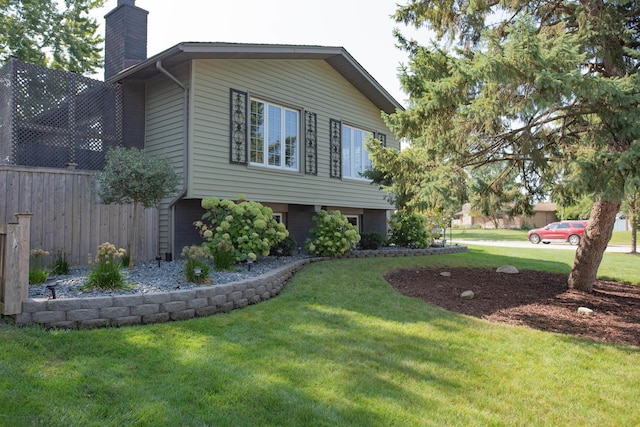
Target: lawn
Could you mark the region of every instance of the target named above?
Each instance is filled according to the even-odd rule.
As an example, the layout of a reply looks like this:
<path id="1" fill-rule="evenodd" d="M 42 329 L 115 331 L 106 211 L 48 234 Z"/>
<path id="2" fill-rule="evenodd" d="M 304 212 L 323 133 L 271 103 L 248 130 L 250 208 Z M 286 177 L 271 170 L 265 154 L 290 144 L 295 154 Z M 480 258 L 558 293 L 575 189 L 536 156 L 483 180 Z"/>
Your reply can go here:
<path id="1" fill-rule="evenodd" d="M 0 400 L 0 425 L 95 426 L 149 425 L 158 426 L 361 426 L 640 425 L 640 348 L 608 345 L 573 337 L 496 324 L 448 312 L 415 299 L 399 296 L 381 277 L 390 269 L 432 266 L 495 266 L 509 263 L 524 268 L 568 272 L 571 256 L 555 252 L 473 247 L 466 253 L 426 257 L 348 259 L 312 263 L 297 274 L 277 298 L 231 313 L 181 322 L 115 329 L 56 331 L 0 325 Z M 640 277 L 640 266 L 630 267 L 620 275 L 619 268 L 630 255 L 606 253 L 601 270 L 621 280 Z"/>
<path id="2" fill-rule="evenodd" d="M 483 240 L 492 241 L 527 241 L 527 231 L 515 229 L 455 229 L 447 229 L 447 239 L 453 238 L 453 241 Z M 612 234 L 610 245 L 631 245 L 631 231 L 617 231 Z"/>

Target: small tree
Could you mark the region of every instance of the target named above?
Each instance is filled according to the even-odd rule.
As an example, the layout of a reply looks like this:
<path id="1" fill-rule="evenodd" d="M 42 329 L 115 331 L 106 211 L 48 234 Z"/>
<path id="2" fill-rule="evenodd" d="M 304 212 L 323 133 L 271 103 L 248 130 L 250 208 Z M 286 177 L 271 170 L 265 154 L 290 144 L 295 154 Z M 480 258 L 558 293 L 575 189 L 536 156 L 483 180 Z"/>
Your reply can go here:
<path id="1" fill-rule="evenodd" d="M 106 158 L 106 164 L 103 170 L 96 175 L 98 186 L 97 193 L 103 204 L 133 204 L 133 214 L 129 245 L 129 269 L 133 269 L 135 247 L 137 208 L 140 203 L 146 208 L 157 206 L 163 198 L 174 192 L 178 184 L 178 178 L 169 159 L 157 156 L 151 156 L 144 152 L 135 148 L 115 148 L 108 152 Z"/>

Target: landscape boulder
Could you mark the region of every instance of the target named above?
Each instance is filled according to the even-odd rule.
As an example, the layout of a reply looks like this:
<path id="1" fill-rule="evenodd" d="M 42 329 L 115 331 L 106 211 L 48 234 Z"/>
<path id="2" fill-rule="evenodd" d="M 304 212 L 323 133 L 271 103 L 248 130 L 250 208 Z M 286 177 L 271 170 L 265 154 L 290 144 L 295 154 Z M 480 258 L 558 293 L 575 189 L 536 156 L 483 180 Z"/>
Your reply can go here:
<path id="1" fill-rule="evenodd" d="M 473 291 L 471 290 L 466 290 L 460 294 L 460 298 L 465 299 L 473 299 L 475 295 Z"/>
<path id="2" fill-rule="evenodd" d="M 515 266 L 505 265 L 506 266 L 501 266 L 496 269 L 496 272 L 499 273 L 514 274 L 518 274 L 519 272 L 517 268 Z"/>

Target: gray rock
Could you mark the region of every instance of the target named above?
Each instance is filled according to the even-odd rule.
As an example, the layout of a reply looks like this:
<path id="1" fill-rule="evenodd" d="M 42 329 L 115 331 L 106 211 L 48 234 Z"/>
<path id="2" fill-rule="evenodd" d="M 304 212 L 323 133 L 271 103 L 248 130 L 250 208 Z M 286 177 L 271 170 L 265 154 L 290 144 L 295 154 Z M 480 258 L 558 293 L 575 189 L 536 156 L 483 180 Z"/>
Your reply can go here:
<path id="1" fill-rule="evenodd" d="M 473 291 L 471 290 L 466 290 L 460 294 L 460 298 L 467 299 L 473 299 L 475 295 Z"/>
<path id="2" fill-rule="evenodd" d="M 440 276 L 446 277 L 450 277 L 451 275 L 451 273 L 449 272 L 442 272 L 441 271 Z"/>
<path id="3" fill-rule="evenodd" d="M 519 272 L 517 268 L 515 266 L 505 265 L 506 266 L 501 266 L 496 269 L 496 272 L 499 273 L 514 274 L 518 274 Z"/>

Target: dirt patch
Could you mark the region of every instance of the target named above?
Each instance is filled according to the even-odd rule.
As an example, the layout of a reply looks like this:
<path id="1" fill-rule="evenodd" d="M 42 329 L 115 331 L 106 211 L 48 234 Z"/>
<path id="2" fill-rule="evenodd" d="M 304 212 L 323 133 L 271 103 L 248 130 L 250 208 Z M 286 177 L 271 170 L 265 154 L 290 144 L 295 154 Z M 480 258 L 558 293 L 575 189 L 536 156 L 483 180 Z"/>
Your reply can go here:
<path id="1" fill-rule="evenodd" d="M 390 272 L 384 277 L 397 291 L 405 295 L 418 298 L 448 310 L 496 322 L 526 326 L 536 329 L 588 338 L 602 342 L 640 346 L 640 287 L 616 282 L 597 280 L 592 293 L 566 289 L 567 275 L 527 270 L 514 274 L 498 273 L 493 269 L 458 268 L 453 269 L 407 269 Z M 578 314 L 578 307 L 586 307 L 594 311 L 593 315 Z M 474 291 L 473 299 L 460 298 L 461 293 L 468 290 Z"/>

